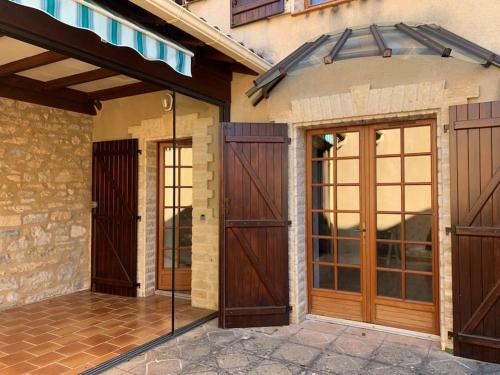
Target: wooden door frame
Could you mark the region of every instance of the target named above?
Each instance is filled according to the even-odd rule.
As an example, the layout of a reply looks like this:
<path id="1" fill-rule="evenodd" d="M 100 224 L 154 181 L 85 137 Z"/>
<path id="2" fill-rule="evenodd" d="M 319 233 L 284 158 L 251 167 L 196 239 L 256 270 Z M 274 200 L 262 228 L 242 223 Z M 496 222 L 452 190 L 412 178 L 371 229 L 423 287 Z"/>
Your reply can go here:
<path id="1" fill-rule="evenodd" d="M 371 156 L 375 154 L 373 142 L 374 130 L 378 128 L 398 128 L 415 126 L 430 125 L 431 133 L 431 181 L 432 187 L 431 194 L 433 214 L 432 223 L 432 247 L 433 251 L 432 268 L 432 284 L 433 300 L 432 304 L 435 330 L 427 333 L 440 334 L 440 281 L 439 256 L 440 252 L 439 235 L 438 168 L 437 139 L 437 122 L 435 118 L 430 118 L 419 120 L 393 121 L 389 120 L 349 125 L 326 125 L 322 128 L 306 130 L 305 135 L 306 150 L 305 154 L 306 174 L 305 184 L 306 198 L 306 257 L 307 279 L 307 311 L 311 313 L 311 299 L 313 270 L 311 266 L 312 248 L 312 227 L 310 211 L 312 207 L 312 192 L 310 188 L 311 176 L 311 151 L 309 141 L 310 136 L 331 131 L 349 131 L 360 130 L 360 173 L 360 181 L 361 187 L 360 209 L 364 211 L 360 214 L 361 223 L 366 222 L 366 228 L 371 228 L 364 238 L 362 248 L 363 253 L 360 257 L 361 265 L 361 295 L 364 321 L 379 324 L 375 320 L 374 304 L 376 297 L 376 256 L 374 247 L 376 234 L 375 225 L 375 189 L 374 178 L 376 158 Z M 410 301 L 412 305 L 420 309 L 428 310 L 429 302 Z M 335 290 L 334 292 L 344 295 L 352 295 L 353 293 Z M 407 304 L 407 302 L 394 300 L 392 304 Z"/>
<path id="2" fill-rule="evenodd" d="M 167 144 L 172 144 L 173 140 L 169 138 L 169 140 L 156 141 L 157 153 L 157 171 L 156 194 L 157 201 L 156 218 L 156 249 L 155 286 L 156 290 L 167 290 L 160 288 L 160 278 L 163 261 L 163 251 L 162 251 L 164 239 L 163 234 L 164 225 L 161 220 L 163 216 L 160 211 L 164 209 L 164 198 L 163 196 L 164 192 L 160 188 L 161 181 L 164 181 L 164 159 L 160 152 L 163 146 Z M 192 137 L 184 137 L 179 139 L 176 139 L 177 149 L 184 144 L 190 144 L 192 148 Z M 190 280 L 192 277 L 192 269 L 188 273 L 185 269 L 181 269 L 174 267 L 176 275 L 189 274 Z M 179 223 L 176 221 L 176 230 L 175 228 L 177 242 L 176 243 L 176 248 L 177 246 L 180 232 Z M 175 190 L 177 191 L 178 185 L 176 184 Z M 177 206 L 180 202 L 176 202 Z M 178 173 L 175 177 L 178 178 Z"/>

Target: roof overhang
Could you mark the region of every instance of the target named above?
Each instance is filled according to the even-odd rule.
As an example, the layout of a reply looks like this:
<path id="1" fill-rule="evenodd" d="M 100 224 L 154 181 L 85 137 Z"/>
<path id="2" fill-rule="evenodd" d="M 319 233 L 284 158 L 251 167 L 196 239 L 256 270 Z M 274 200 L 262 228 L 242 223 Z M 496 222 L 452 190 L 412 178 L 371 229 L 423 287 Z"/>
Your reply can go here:
<path id="1" fill-rule="evenodd" d="M 173 1 L 157 0 L 130 0 L 131 2 L 173 25 L 185 32 L 195 37 L 219 51 L 232 58 L 237 62 L 243 65 L 259 74 L 266 72 L 272 66 L 267 61 L 238 42 L 221 31 L 210 25 L 205 21 Z"/>

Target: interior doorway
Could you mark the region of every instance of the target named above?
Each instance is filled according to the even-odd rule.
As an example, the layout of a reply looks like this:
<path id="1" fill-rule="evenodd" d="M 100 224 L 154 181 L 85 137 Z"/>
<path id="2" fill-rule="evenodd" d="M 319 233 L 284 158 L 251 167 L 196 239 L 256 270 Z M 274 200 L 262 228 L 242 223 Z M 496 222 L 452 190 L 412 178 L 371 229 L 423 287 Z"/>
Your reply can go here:
<path id="1" fill-rule="evenodd" d="M 345 319 L 362 321 L 431 333 L 438 333 L 438 283 L 435 124 L 433 120 L 399 123 L 391 123 L 312 130 L 307 133 L 308 278 L 309 294 L 309 309 L 311 313 Z"/>
<path id="2" fill-rule="evenodd" d="M 159 290 L 170 291 L 174 290 L 187 295 L 191 292 L 192 238 L 193 186 L 193 151 L 191 139 L 177 140 L 175 149 L 176 153 L 174 160 L 174 148 L 172 142 L 162 142 L 158 144 L 159 167 L 158 180 L 158 216 L 159 220 L 158 225 L 157 287 Z M 175 268 L 175 288 L 172 288 L 173 282 L 172 273 Z M 174 189 L 176 196 L 174 205 Z"/>

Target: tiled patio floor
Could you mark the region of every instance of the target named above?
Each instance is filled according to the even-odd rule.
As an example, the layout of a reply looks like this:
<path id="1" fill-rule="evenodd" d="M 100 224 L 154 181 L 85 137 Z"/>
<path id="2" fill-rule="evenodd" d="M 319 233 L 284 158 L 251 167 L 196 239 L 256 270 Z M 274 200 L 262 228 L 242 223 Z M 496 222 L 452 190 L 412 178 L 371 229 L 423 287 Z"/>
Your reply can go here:
<path id="1" fill-rule="evenodd" d="M 67 374 L 77 373 L 101 363 L 133 348 L 169 332 L 171 328 L 171 297 L 155 296 L 144 298 L 131 298 L 85 292 L 80 292 L 0 312 L 0 374 Z M 189 301 L 176 299 L 176 324 L 177 328 L 209 314 L 211 311 L 192 308 Z"/>
<path id="2" fill-rule="evenodd" d="M 455 357 L 439 350 L 438 344 L 433 341 L 316 321 L 309 320 L 297 325 L 279 328 L 243 329 L 219 330 L 214 320 L 178 338 L 145 353 L 106 372 L 107 375 L 196 374 L 200 375 L 225 374 L 260 374 L 265 375 L 300 374 L 387 374 L 500 374 L 500 365 L 491 364 Z"/>

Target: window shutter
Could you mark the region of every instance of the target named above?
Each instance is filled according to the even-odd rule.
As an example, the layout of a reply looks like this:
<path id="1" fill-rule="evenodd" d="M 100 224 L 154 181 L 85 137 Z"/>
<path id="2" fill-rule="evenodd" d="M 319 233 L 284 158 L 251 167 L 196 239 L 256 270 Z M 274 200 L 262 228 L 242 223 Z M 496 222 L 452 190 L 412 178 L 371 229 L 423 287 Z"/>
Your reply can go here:
<path id="1" fill-rule="evenodd" d="M 273 15 L 279 14 L 284 12 L 284 0 L 231 0 L 231 27 L 234 27 L 252 22 L 258 20 L 266 18 Z"/>

